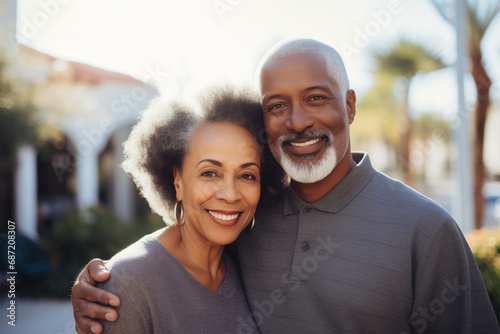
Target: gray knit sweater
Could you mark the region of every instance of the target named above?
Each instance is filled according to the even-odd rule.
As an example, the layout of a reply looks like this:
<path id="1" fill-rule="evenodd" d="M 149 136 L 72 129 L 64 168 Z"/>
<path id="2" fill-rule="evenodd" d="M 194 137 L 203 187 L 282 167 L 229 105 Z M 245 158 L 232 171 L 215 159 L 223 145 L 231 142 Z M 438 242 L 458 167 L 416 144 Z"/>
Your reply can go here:
<path id="1" fill-rule="evenodd" d="M 250 312 L 241 283 L 237 267 L 229 256 L 223 255 L 227 270 L 226 275 L 217 292 L 209 290 L 196 281 L 175 258 L 163 248 L 157 240 L 157 236 L 164 230 L 162 229 L 141 239 L 117 254 L 106 264 L 112 275 L 109 280 L 97 286 L 116 294 L 121 298 L 121 304 L 118 308 L 119 319 L 115 322 L 102 322 L 106 333 L 258 333 L 257 327 Z"/>

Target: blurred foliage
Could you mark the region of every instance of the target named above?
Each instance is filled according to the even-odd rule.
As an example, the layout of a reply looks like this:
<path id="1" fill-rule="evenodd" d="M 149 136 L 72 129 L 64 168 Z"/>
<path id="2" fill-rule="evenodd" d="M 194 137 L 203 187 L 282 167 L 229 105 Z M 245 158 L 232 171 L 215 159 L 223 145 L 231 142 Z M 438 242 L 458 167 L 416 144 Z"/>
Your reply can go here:
<path id="1" fill-rule="evenodd" d="M 152 214 L 144 218 L 131 222 L 124 222 L 110 209 L 98 207 L 89 210 L 82 215 L 75 210 L 71 210 L 54 223 L 51 229 L 44 231 L 40 231 L 40 244 L 49 259 L 52 270 L 44 278 L 36 277 L 18 290 L 23 296 L 36 297 L 66 298 L 70 295 L 72 286 L 79 272 L 91 259 L 96 258 L 108 259 L 121 250 L 142 237 L 165 226 L 161 218 Z"/>
<path id="2" fill-rule="evenodd" d="M 354 148 L 363 147 L 363 143 L 369 142 L 376 138 L 381 138 L 384 142 L 393 147 L 397 146 L 399 135 L 398 125 L 394 115 L 397 105 L 397 101 L 393 92 L 394 78 L 382 72 L 374 72 L 375 82 L 371 89 L 360 99 L 356 106 L 358 116 L 351 126 L 352 130 L 352 139 Z"/>
<path id="3" fill-rule="evenodd" d="M 408 92 L 411 79 L 420 72 L 430 72 L 443 68 L 444 64 L 436 53 L 427 49 L 422 46 L 403 39 L 387 50 L 379 50 L 372 52 L 375 61 L 374 78 L 374 85 L 360 100 L 357 105 L 358 112 L 363 114 L 363 117 L 358 117 L 353 125 L 354 131 L 354 143 L 368 141 L 376 137 L 381 138 L 388 144 L 396 149 L 400 143 L 400 139 L 402 132 L 397 112 L 402 109 L 407 113 L 407 106 L 401 106 L 407 100 L 407 96 L 400 96 Z M 432 122 L 431 126 L 441 124 L 438 119 L 426 118 Z M 400 80 L 401 76 L 405 80 Z M 419 123 L 418 127 L 423 126 Z M 417 135 L 422 134 L 418 131 Z"/>
<path id="4" fill-rule="evenodd" d="M 491 230 L 482 228 L 482 229 L 473 231 L 472 233 L 467 236 L 467 240 L 473 253 L 487 289 L 493 307 L 500 324 L 500 230 Z"/>
<path id="5" fill-rule="evenodd" d="M 497 319 L 500 319 L 500 264 L 498 260 L 500 259 L 500 242 L 498 242 L 494 248 L 496 252 L 494 257 L 493 255 L 488 256 L 477 254 L 475 254 L 475 258 L 483 279 L 488 292 L 489 297 L 496 315 Z"/>
<path id="6" fill-rule="evenodd" d="M 398 43 L 386 50 L 380 50 L 374 53 L 374 57 L 379 68 L 375 71 L 384 72 L 395 78 L 404 77 L 410 80 L 420 72 L 429 73 L 445 67 L 445 65 L 442 61 L 440 55 L 434 50 L 430 50 L 422 45 L 401 38 Z"/>
<path id="7" fill-rule="evenodd" d="M 12 49 L 0 39 L 0 175 L 0 207 L 5 209 L 0 211 L 0 220 L 5 221 L 13 216 L 13 209 L 14 205 L 12 197 L 14 190 L 13 177 L 17 162 L 16 155 L 18 147 L 23 144 L 34 146 L 38 152 L 47 143 L 57 143 L 63 140 L 63 132 L 55 125 L 64 113 L 60 112 L 64 106 L 62 101 L 69 100 L 75 104 L 80 101 L 72 101 L 75 99 L 62 98 L 62 93 L 58 96 L 51 95 L 46 82 L 39 82 L 24 78 L 22 73 L 27 71 L 25 67 L 28 61 L 22 57 L 18 50 Z M 0 230 L 5 230 L 2 224 Z"/>
<path id="8" fill-rule="evenodd" d="M 24 143 L 29 144 L 36 144 L 38 136 L 38 123 L 36 110 L 31 99 L 32 93 L 32 88 L 28 85 L 22 82 L 14 70 L 14 59 L 4 44 L 0 41 L 0 157 L 0 205 L 3 209 L 0 212 L 0 220 L 5 221 L 12 216 L 13 204 L 11 197 L 13 190 L 13 173 L 16 162 L 16 150 L 19 145 Z M 2 230 L 5 228 L 2 223 Z"/>
<path id="9" fill-rule="evenodd" d="M 1 136 L 0 145 L 0 151 L 4 160 L 12 163 L 15 152 L 15 149 L 19 143 L 27 143 L 32 144 L 36 143 L 37 137 L 37 127 L 36 110 L 30 98 L 32 92 L 30 88 L 19 80 L 10 70 L 11 63 L 0 48 L 0 132 Z"/>
<path id="10" fill-rule="evenodd" d="M 397 43 L 384 50 L 377 50 L 373 55 L 377 68 L 374 73 L 378 73 L 377 79 L 384 78 L 384 84 L 386 92 L 390 87 L 395 96 L 397 103 L 394 109 L 397 123 L 397 128 L 399 133 L 396 145 L 398 168 L 406 184 L 413 185 L 414 181 L 414 173 L 411 162 L 411 145 L 413 134 L 412 120 L 410 116 L 409 97 L 410 88 L 412 80 L 419 72 L 429 73 L 440 69 L 446 67 L 439 54 L 421 44 L 415 43 L 401 38 Z"/>
<path id="11" fill-rule="evenodd" d="M 434 113 L 421 113 L 418 118 L 413 120 L 412 129 L 415 137 L 419 138 L 423 140 L 431 138 L 438 134 L 442 140 L 448 142 L 451 138 L 451 127 L 450 122 L 446 119 Z"/>

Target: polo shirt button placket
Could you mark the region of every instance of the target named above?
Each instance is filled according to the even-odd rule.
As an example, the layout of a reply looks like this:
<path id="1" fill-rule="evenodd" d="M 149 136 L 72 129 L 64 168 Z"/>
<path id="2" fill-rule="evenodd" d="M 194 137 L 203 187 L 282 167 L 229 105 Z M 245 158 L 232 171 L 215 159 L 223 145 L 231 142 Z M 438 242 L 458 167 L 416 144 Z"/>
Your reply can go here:
<path id="1" fill-rule="evenodd" d="M 310 246 L 308 242 L 306 241 L 303 242 L 299 245 L 301 251 L 306 252 L 310 249 Z M 310 212 L 312 207 L 306 206 L 302 208 L 302 214 L 306 214 Z"/>

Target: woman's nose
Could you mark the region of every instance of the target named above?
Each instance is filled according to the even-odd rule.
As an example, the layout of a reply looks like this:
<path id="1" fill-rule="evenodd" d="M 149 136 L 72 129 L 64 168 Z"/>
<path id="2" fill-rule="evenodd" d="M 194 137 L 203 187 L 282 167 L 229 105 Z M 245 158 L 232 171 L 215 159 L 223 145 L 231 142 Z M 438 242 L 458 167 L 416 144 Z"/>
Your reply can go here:
<path id="1" fill-rule="evenodd" d="M 233 203 L 241 199 L 242 195 L 234 179 L 227 179 L 229 180 L 224 180 L 221 185 L 219 190 L 217 192 L 217 198 L 220 199 L 224 200 L 229 203 Z"/>

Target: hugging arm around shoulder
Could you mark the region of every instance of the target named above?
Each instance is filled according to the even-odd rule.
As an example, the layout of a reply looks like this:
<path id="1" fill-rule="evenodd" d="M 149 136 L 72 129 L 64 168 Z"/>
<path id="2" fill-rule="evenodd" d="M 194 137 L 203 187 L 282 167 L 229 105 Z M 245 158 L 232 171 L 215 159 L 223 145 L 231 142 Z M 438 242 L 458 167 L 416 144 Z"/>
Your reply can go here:
<path id="1" fill-rule="evenodd" d="M 103 333 L 153 333 L 152 322 L 150 308 L 150 302 L 144 289 L 148 284 L 147 280 L 142 279 L 137 273 L 142 268 L 136 268 L 133 261 L 127 261 L 114 258 L 106 264 L 111 274 L 109 279 L 102 283 L 98 283 L 97 287 L 113 293 L 119 296 L 121 300 L 121 304 L 117 308 L 118 318 L 115 322 L 101 321 L 104 330 Z"/>
<path id="2" fill-rule="evenodd" d="M 169 298 L 169 293 L 175 285 L 167 276 L 169 272 L 169 264 L 164 262 L 164 256 L 166 252 L 158 242 L 157 238 L 163 230 L 162 229 L 145 236 L 112 257 L 106 264 L 110 272 L 110 278 L 106 281 L 97 285 L 102 288 L 119 296 L 122 301 L 117 309 L 118 319 L 114 322 L 101 321 L 105 333 L 168 333 L 171 328 L 164 325 L 176 327 L 174 323 L 161 314 L 170 315 L 174 313 L 173 309 L 166 309 L 166 307 L 172 307 Z"/>

